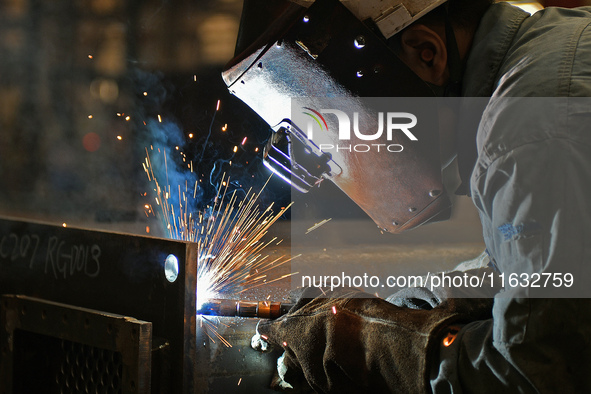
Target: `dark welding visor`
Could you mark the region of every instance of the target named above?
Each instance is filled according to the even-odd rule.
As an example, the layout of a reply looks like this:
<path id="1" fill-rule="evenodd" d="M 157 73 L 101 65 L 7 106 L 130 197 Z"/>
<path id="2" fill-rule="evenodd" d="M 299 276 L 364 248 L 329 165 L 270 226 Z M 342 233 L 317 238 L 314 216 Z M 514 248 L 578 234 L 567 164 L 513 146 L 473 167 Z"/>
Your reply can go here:
<path id="1" fill-rule="evenodd" d="M 374 219 L 382 229 L 393 232 L 400 232 L 429 221 L 451 205 L 443 190 L 439 154 L 438 131 L 434 129 L 425 131 L 419 143 L 408 144 L 403 155 L 376 154 L 353 157 L 345 152 L 334 154 L 320 148 L 322 143 L 302 132 L 304 126 L 293 121 L 292 99 L 297 99 L 306 108 L 323 108 L 317 98 L 338 98 L 343 104 L 343 110 L 360 113 L 363 118 L 375 118 L 373 111 L 358 104 L 358 97 L 434 97 L 433 91 L 396 56 L 381 33 L 370 21 L 362 22 L 337 0 L 318 0 L 308 8 L 291 6 L 251 45 L 228 64 L 222 75 L 231 93 L 240 98 L 268 123 L 274 130 L 264 154 L 264 164 L 301 191 L 306 191 L 323 179 L 330 179 Z M 331 131 L 317 137 L 333 138 L 335 147 L 339 142 L 334 131 L 339 128 L 327 116 L 327 124 Z M 369 125 L 367 130 L 374 130 L 373 125 Z"/>

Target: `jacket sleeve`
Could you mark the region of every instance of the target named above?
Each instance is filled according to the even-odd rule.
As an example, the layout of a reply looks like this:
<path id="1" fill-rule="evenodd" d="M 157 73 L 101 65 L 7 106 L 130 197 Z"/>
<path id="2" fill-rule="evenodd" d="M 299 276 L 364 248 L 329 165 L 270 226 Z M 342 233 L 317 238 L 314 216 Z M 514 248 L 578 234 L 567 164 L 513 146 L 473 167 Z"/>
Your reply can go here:
<path id="1" fill-rule="evenodd" d="M 498 107 L 493 109 L 505 114 L 494 118 L 494 124 L 480 124 L 485 129 L 479 146 L 484 146 L 472 178 L 472 195 L 480 213 L 487 248 L 504 279 L 505 291 L 496 295 L 491 319 L 465 325 L 451 346 L 440 348 L 440 362 L 432 369 L 431 386 L 435 393 L 452 392 L 591 392 L 591 356 L 589 349 L 591 334 L 591 269 L 591 130 L 590 99 L 573 100 L 564 98 L 529 102 L 537 109 L 526 111 Z M 503 129 L 503 138 L 496 140 L 486 134 L 486 127 Z M 535 128 L 526 132 L 519 128 L 520 123 Z M 573 279 L 569 287 L 564 279 Z"/>

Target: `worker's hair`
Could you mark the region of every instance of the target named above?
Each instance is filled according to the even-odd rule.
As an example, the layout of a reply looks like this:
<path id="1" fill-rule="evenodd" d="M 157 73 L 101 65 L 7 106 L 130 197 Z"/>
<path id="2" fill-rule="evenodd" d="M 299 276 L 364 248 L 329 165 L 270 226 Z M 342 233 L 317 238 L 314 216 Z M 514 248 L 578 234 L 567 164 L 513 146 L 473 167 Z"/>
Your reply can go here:
<path id="1" fill-rule="evenodd" d="M 435 23 L 444 23 L 446 11 L 448 13 L 451 23 L 456 27 L 464 29 L 475 29 L 486 11 L 495 0 L 448 0 L 447 2 L 433 10 L 414 23 L 428 24 Z"/>

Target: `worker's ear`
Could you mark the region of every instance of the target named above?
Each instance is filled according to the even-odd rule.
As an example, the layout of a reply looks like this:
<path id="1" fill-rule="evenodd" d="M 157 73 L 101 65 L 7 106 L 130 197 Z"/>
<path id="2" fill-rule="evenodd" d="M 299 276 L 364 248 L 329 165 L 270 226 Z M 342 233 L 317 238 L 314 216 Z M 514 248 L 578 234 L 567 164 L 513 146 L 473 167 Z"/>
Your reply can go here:
<path id="1" fill-rule="evenodd" d="M 442 38 L 432 29 L 421 24 L 416 24 L 408 27 L 401 34 L 401 53 L 399 53 L 400 58 L 423 80 L 438 86 L 444 86 L 449 78 L 447 67 L 447 52 L 445 44 Z"/>

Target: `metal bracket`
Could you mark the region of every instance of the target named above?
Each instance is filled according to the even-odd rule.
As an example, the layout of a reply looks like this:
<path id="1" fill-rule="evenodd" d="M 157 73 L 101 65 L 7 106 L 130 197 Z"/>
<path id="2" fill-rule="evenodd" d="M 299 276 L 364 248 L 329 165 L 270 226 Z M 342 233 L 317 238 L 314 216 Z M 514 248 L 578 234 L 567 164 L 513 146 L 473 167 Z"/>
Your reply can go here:
<path id="1" fill-rule="evenodd" d="M 4 295 L 1 301 L 1 324 L 0 341 L 1 353 L 0 374 L 0 390 L 4 393 L 35 392 L 98 392 L 151 393 L 151 367 L 152 323 L 133 318 L 24 296 Z"/>

